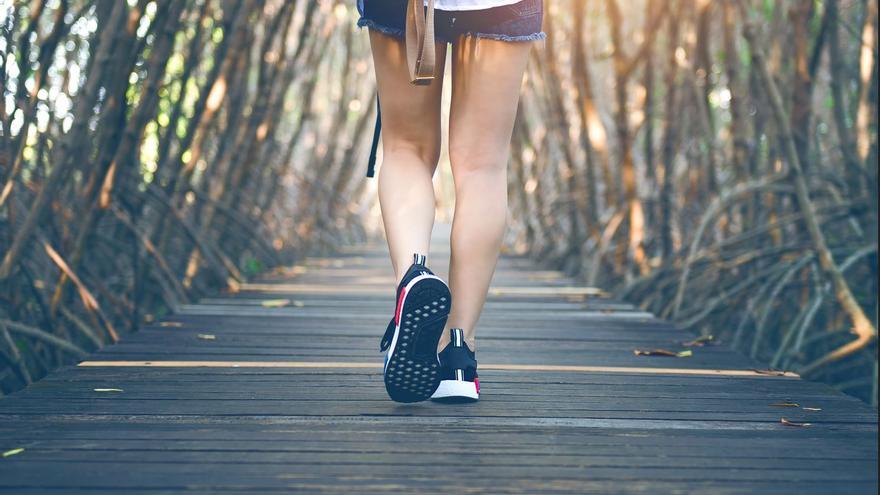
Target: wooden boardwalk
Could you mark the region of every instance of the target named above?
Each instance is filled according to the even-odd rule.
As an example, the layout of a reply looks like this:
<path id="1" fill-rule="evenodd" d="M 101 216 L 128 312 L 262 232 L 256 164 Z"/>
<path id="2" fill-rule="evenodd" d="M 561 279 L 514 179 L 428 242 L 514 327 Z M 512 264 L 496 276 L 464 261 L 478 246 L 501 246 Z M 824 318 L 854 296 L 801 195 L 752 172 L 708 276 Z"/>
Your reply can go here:
<path id="1" fill-rule="evenodd" d="M 0 476 L 0 493 L 226 493 L 294 492 L 309 493 L 726 493 L 877 493 L 877 411 L 826 386 L 787 376 L 769 376 L 752 371 L 760 365 L 723 346 L 694 347 L 691 358 L 635 356 L 633 349 L 678 349 L 693 336 L 627 304 L 608 299 L 598 290 L 576 287 L 559 273 L 540 270 L 524 258 L 502 257 L 478 335 L 482 400 L 474 405 L 396 404 L 386 399 L 377 344 L 393 309 L 392 278 L 383 245 L 371 245 L 349 250 L 335 258 L 311 259 L 281 275 L 267 276 L 233 296 L 206 298 L 94 355 L 84 362 L 55 372 L 0 404 Z M 445 277 L 447 252 L 441 234 L 428 264 Z M 783 417 L 810 427 L 785 426 Z"/>

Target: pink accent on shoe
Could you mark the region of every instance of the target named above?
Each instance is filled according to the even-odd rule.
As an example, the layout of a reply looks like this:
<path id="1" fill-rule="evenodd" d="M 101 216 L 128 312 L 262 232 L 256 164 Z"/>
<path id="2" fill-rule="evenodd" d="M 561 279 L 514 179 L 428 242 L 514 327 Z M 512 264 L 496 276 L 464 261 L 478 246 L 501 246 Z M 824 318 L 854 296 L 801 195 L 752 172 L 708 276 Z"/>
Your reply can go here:
<path id="1" fill-rule="evenodd" d="M 405 287 L 401 292 L 397 303 L 397 307 L 395 311 L 395 324 L 399 326 L 400 317 L 402 310 L 402 304 L 405 297 L 407 291 Z"/>
<path id="2" fill-rule="evenodd" d="M 475 389 L 476 387 L 476 391 L 479 395 L 479 382 L 478 378 L 475 377 L 474 379 Z"/>

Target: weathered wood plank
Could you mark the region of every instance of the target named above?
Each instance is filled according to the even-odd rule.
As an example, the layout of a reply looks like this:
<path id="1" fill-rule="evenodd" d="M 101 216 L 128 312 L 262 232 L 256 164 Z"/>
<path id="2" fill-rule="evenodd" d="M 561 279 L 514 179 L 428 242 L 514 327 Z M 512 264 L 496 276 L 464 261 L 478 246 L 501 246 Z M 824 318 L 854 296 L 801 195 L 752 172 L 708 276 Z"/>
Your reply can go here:
<path id="1" fill-rule="evenodd" d="M 605 297 L 600 288 L 581 288 L 558 272 L 536 269 L 526 258 L 503 256 L 480 324 L 479 345 L 483 398 L 476 404 L 450 406 L 427 403 L 405 406 L 392 403 L 384 395 L 377 341 L 393 307 L 390 268 L 382 246 L 363 246 L 330 258 L 309 258 L 299 265 L 266 276 L 237 295 L 218 295 L 181 308 L 179 312 L 90 357 L 85 365 L 67 367 L 0 402 L 0 451 L 20 447 L 26 450 L 0 461 L 0 490 L 18 493 L 255 493 L 259 492 L 384 493 L 875 493 L 877 486 L 877 410 L 822 384 L 752 372 L 763 366 L 721 345 L 693 348 L 692 358 L 635 357 L 633 349 L 665 348 L 679 351 L 693 336 L 626 303 Z M 448 250 L 436 249 L 431 264 L 444 275 Z M 283 308 L 263 307 L 264 300 L 284 298 L 292 302 Z M 801 429 L 780 424 L 781 417 L 813 425 Z M 114 387 L 123 392 L 95 392 Z"/>

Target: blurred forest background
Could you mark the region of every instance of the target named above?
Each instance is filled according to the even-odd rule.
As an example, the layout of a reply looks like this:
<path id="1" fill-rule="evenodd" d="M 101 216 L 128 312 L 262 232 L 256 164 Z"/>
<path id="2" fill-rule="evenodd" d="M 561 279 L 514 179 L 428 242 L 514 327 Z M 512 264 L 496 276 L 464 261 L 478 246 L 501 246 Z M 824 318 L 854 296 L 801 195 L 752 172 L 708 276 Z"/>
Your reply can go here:
<path id="1" fill-rule="evenodd" d="M 511 214 L 506 250 L 541 260 L 706 336 L 704 342 L 726 341 L 775 369 L 792 369 L 877 405 L 877 28 L 877 0 L 545 0 L 547 42 L 536 44 L 524 84 L 509 173 Z M 0 391 L 9 393 L 181 305 L 216 290 L 232 291 L 249 276 L 379 234 L 374 182 L 363 178 L 375 112 L 373 72 L 366 32 L 357 29 L 355 0 L 0 0 Z M 447 164 L 442 164 L 438 184 L 441 214 L 451 208 Z"/>

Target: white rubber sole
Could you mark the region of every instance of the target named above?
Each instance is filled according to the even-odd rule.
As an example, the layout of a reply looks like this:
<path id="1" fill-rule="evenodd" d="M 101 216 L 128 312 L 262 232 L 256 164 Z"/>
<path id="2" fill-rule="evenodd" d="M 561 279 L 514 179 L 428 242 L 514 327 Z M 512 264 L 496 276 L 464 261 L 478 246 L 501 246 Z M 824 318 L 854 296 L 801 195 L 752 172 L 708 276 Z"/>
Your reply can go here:
<path id="1" fill-rule="evenodd" d="M 437 389 L 431 397 L 431 399 L 466 399 L 479 400 L 479 394 L 475 383 L 466 381 L 452 380 L 442 380 Z"/>

